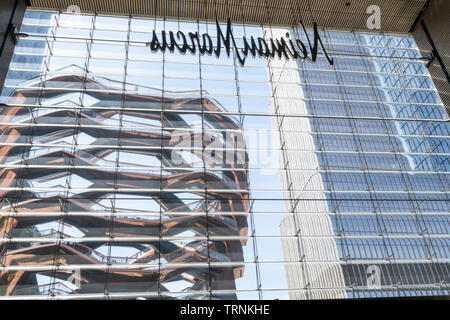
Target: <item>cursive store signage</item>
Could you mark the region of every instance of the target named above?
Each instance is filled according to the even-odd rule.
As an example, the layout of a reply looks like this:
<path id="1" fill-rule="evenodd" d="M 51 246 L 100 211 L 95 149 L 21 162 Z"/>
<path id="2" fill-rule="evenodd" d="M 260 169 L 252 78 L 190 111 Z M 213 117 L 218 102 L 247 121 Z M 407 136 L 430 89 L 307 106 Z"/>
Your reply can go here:
<path id="1" fill-rule="evenodd" d="M 155 30 L 153 30 L 152 39 L 148 44 L 153 53 L 158 51 L 165 52 L 167 50 L 172 53 L 177 49 L 180 53 L 184 54 L 188 52 L 195 54 L 197 50 L 202 55 L 206 54 L 210 55 L 214 54 L 219 58 L 223 48 L 229 58 L 232 49 L 235 51 L 236 57 L 241 65 L 245 65 L 246 58 L 250 55 L 253 57 L 276 58 L 274 57 L 289 59 L 305 59 L 315 62 L 317 58 L 319 44 L 329 64 L 333 66 L 333 59 L 328 54 L 323 44 L 318 31 L 316 23 L 313 24 L 313 39 L 311 40 L 302 22 L 299 23 L 304 32 L 309 50 L 301 40 L 295 39 L 291 39 L 288 32 L 285 37 L 277 39 L 265 39 L 259 36 L 256 40 L 252 35 L 249 40 L 244 36 L 242 39 L 242 44 L 239 48 L 233 33 L 230 19 L 228 19 L 225 33 L 216 19 L 216 42 L 214 47 L 212 39 L 208 33 L 199 34 L 198 32 L 189 32 L 187 35 L 182 31 L 175 32 L 162 30 L 159 37 Z"/>

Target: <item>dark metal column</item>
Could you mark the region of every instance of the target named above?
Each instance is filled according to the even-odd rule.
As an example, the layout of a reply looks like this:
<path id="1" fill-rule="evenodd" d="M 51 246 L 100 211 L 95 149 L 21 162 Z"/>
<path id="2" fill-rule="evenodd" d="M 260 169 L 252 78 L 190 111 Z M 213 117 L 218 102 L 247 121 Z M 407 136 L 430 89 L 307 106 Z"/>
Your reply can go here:
<path id="1" fill-rule="evenodd" d="M 15 45 L 15 42 L 13 34 L 14 26 L 19 29 L 22 22 L 27 5 L 30 5 L 28 0 L 0 0 L 0 42 L 1 40 L 0 49 L 0 89 L 3 88 L 4 83 L 14 49 Z"/>

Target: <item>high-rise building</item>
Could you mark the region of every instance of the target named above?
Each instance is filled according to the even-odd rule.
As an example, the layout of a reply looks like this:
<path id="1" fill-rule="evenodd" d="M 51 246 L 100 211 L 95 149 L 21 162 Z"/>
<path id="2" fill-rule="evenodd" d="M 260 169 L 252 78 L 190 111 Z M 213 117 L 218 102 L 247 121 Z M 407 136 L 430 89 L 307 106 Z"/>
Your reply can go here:
<path id="1" fill-rule="evenodd" d="M 365 11 L 353 21 L 356 0 L 334 6 L 330 12 L 341 12 L 342 22 L 304 5 L 303 0 L 283 1 L 278 9 L 266 1 L 255 4 L 222 4 L 206 1 L 203 9 L 189 2 L 179 6 L 145 7 L 152 0 L 139 0 L 134 7 L 124 0 L 124 8 L 88 1 L 63 8 L 44 0 L 30 2 L 19 27 L 9 29 L 2 51 L 13 53 L 0 98 L 0 299 L 117 299 L 320 299 L 449 295 L 450 268 L 449 191 L 450 127 L 441 82 L 437 91 L 427 66 L 437 62 L 423 56 L 409 30 L 424 4 L 420 0 L 398 13 L 397 21 L 387 14 L 382 29 L 367 30 Z M 388 5 L 380 0 L 381 15 Z M 18 0 L 14 11 L 20 11 L 22 0 Z"/>

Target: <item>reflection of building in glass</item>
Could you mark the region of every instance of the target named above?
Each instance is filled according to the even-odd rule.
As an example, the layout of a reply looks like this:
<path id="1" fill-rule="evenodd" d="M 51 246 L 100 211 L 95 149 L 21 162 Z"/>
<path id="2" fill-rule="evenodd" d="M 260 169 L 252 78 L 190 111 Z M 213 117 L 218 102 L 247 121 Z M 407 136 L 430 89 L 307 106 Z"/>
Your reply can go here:
<path id="1" fill-rule="evenodd" d="M 217 155 L 205 152 L 206 141 L 221 141 L 218 149 L 235 149 L 237 141 L 243 141 L 239 123 L 232 117 L 215 113 L 223 110 L 212 100 L 204 98 L 176 98 L 165 96 L 121 93 L 121 89 L 132 85 L 71 73 L 78 68 L 71 67 L 56 74 L 33 79 L 25 84 L 27 88 L 15 90 L 1 114 L 1 136 L 1 198 L 0 237 L 10 239 L 0 243 L 1 265 L 20 268 L 1 272 L 1 295 L 123 293 L 152 295 L 198 291 L 198 297 L 208 297 L 211 290 L 235 290 L 234 279 L 243 276 L 243 240 L 214 240 L 221 236 L 246 236 L 247 230 L 246 213 L 248 209 L 247 162 L 227 164 Z M 188 111 L 203 110 L 203 130 L 198 128 Z M 74 270 L 79 270 L 79 288 L 71 285 Z M 224 266 L 202 268 L 194 264 L 229 263 Z M 233 130 L 229 140 L 224 139 L 226 129 Z M 41 107 L 26 107 L 38 101 Z M 191 148 L 190 140 L 201 142 Z M 192 241 L 182 241 L 187 235 L 193 237 Z M 41 266 L 35 270 L 28 265 Z M 235 297 L 231 292 L 226 298 Z"/>
<path id="2" fill-rule="evenodd" d="M 280 161 L 287 169 L 281 181 L 286 190 L 287 208 L 291 213 L 280 224 L 285 261 L 299 261 L 299 264 L 285 264 L 291 299 L 310 299 L 354 297 L 389 296 L 444 295 L 449 292 L 445 284 L 450 281 L 448 226 L 448 191 L 449 149 L 447 116 L 429 78 L 423 75 L 425 71 L 422 62 L 407 60 L 418 56 L 411 38 L 329 31 L 323 33 L 327 38 L 327 49 L 335 54 L 350 53 L 352 49 L 360 55 L 355 58 L 345 57 L 336 59 L 336 70 L 311 70 L 310 65 L 291 63 L 271 61 L 275 97 L 272 109 L 279 114 L 300 114 L 305 116 L 297 119 L 278 117 L 280 142 L 284 147 Z M 292 99 L 277 99 L 277 95 L 285 98 L 287 91 Z M 391 58 L 387 59 L 371 58 L 386 55 Z M 288 150 L 305 150 L 300 154 Z M 301 83 L 300 87 L 288 83 Z"/>
<path id="3" fill-rule="evenodd" d="M 347 298 L 375 296 L 448 295 L 449 229 L 448 217 L 449 127 L 448 119 L 427 70 L 410 35 L 318 31 L 335 63 L 332 67 L 319 51 L 316 62 L 248 57 L 243 68 L 233 53 L 216 55 L 152 51 L 148 45 L 154 29 L 160 39 L 162 30 L 209 33 L 216 44 L 214 16 L 208 22 L 82 13 L 75 18 L 63 12 L 27 10 L 1 96 L 0 115 L 0 300 L 22 298 L 77 298 L 288 299 Z M 239 47 L 245 39 L 263 37 L 275 39 L 299 37 L 310 49 L 301 31 L 233 22 L 233 31 Z"/>

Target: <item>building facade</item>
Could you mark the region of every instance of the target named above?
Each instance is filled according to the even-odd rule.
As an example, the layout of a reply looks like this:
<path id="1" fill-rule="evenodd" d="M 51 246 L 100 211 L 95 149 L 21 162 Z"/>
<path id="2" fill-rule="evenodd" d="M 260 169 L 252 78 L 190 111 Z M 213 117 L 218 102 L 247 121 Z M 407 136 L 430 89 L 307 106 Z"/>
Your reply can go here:
<path id="1" fill-rule="evenodd" d="M 197 21 L 158 17 L 154 18 L 27 9 L 1 95 L 0 132 L 0 299 L 30 298 L 135 299 L 319 299 L 420 296 L 448 296 L 450 272 L 449 229 L 449 132 L 448 115 L 412 35 L 295 27 L 218 22 L 213 19 Z M 277 39 L 293 40 L 285 56 L 273 50 Z M 256 39 L 258 52 L 266 42 L 267 59 L 251 53 L 250 39 Z M 228 52 L 225 31 L 231 26 L 235 42 Z M 301 54 L 303 43 L 306 59 L 292 59 L 292 49 Z M 170 50 L 170 29 L 176 48 Z M 246 62 L 240 61 L 247 47 Z"/>

